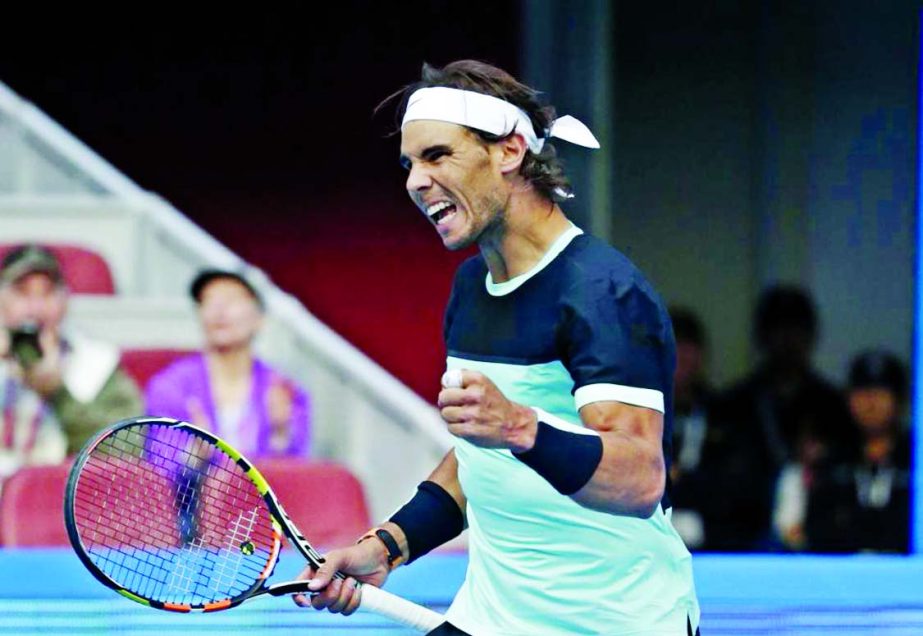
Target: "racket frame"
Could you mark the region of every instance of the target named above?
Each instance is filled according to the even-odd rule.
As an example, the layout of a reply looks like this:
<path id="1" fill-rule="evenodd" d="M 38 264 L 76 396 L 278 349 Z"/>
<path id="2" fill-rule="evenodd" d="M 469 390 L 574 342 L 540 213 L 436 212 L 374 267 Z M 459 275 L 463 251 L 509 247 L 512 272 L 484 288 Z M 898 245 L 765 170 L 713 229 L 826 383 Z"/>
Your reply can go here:
<path id="1" fill-rule="evenodd" d="M 198 427 L 172 418 L 152 417 L 137 417 L 120 421 L 103 430 L 91 439 L 79 453 L 69 473 L 65 495 L 64 513 L 65 525 L 69 539 L 77 555 L 93 576 L 103 584 L 131 600 L 153 608 L 182 613 L 197 611 L 211 612 L 234 607 L 251 598 L 267 593 L 275 596 L 308 591 L 306 582 L 281 583 L 272 586 L 266 585 L 266 581 L 273 574 L 281 552 L 281 538 L 283 533 L 307 561 L 316 569 L 324 559 L 310 544 L 286 513 L 264 477 L 246 458 L 220 438 Z M 129 590 L 106 574 L 91 558 L 80 537 L 75 518 L 76 492 L 83 468 L 99 444 L 121 429 L 151 424 L 185 431 L 216 447 L 237 464 L 256 488 L 268 508 L 273 530 L 273 539 L 270 554 L 266 566 L 250 587 L 233 597 L 199 605 L 172 603 L 146 598 Z"/>
<path id="2" fill-rule="evenodd" d="M 323 556 L 314 549 L 285 511 L 261 473 L 235 449 L 217 436 L 194 425 L 170 418 L 143 416 L 120 421 L 102 430 L 87 443 L 77 456 L 69 474 L 65 495 L 64 514 L 68 536 L 77 555 L 94 577 L 104 585 L 131 600 L 146 606 L 168 611 L 187 613 L 196 611 L 209 612 L 230 609 L 250 599 L 266 594 L 277 596 L 311 592 L 308 587 L 309 581 L 293 581 L 271 585 L 266 584 L 279 560 L 281 549 L 281 538 L 283 533 L 315 570 L 324 562 Z M 164 602 L 146 598 L 130 591 L 107 575 L 93 561 L 81 541 L 74 516 L 76 492 L 82 469 L 98 445 L 119 430 L 145 424 L 164 426 L 188 432 L 215 446 L 233 460 L 253 483 L 269 510 L 273 538 L 270 556 L 265 567 L 251 587 L 234 597 L 197 606 Z M 443 623 L 443 617 L 434 611 L 373 586 L 359 583 L 356 588 L 362 593 L 360 606 L 422 632 L 428 632 Z M 345 579 L 344 575 L 337 571 L 336 578 Z"/>

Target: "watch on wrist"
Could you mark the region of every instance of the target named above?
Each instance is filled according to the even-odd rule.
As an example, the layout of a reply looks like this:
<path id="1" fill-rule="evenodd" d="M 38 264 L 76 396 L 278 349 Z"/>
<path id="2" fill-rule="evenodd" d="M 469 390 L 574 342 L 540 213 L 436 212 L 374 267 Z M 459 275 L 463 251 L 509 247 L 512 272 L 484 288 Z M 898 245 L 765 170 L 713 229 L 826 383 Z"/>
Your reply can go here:
<path id="1" fill-rule="evenodd" d="M 378 527 L 370 530 L 359 539 L 358 543 L 371 538 L 377 538 L 384 544 L 387 554 L 387 559 L 389 570 L 393 570 L 399 566 L 405 559 L 397 542 L 393 536 L 388 530 Z"/>

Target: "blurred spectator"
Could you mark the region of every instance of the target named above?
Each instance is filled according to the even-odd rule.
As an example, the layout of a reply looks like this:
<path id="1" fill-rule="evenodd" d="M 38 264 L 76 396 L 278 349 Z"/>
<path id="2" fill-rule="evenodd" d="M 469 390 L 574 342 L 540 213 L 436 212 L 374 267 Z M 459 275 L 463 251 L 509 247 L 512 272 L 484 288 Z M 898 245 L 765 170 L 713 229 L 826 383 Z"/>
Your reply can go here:
<path id="1" fill-rule="evenodd" d="M 24 386 L 22 368 L 11 348 L 10 332 L 3 328 L 0 332 L 0 352 L 3 358 L 0 368 L 0 406 L 2 410 L 2 429 L 0 433 L 0 484 L 22 466 L 60 463 L 66 456 L 67 440 L 52 410 L 37 393 Z"/>
<path id="2" fill-rule="evenodd" d="M 715 400 L 711 415 L 708 453 L 703 459 L 714 472 L 714 490 L 709 498 L 705 521 L 709 549 L 727 551 L 771 550 L 780 548 L 772 526 L 780 473 L 789 464 L 797 464 L 796 472 L 812 466 L 824 455 L 849 447 L 846 407 L 840 393 L 812 369 L 811 358 L 818 333 L 818 323 L 812 299 L 798 287 L 776 286 L 763 291 L 755 313 L 754 339 L 761 359 L 751 375 Z"/>
<path id="3" fill-rule="evenodd" d="M 701 463 L 707 435 L 707 409 L 711 394 L 711 389 L 706 379 L 705 368 L 707 345 L 704 327 L 696 314 L 688 309 L 674 306 L 670 312 L 676 343 L 676 365 L 674 375 L 673 461 L 671 465 L 672 497 L 673 504 L 672 523 L 690 549 L 702 548 L 705 542 L 703 521 L 700 513 L 703 497 L 709 496 Z"/>
<path id="4" fill-rule="evenodd" d="M 10 250 L 0 265 L 0 308 L 4 329 L 4 371 L 8 393 L 4 401 L 4 423 L 7 428 L 5 443 L 11 439 L 16 446 L 17 433 L 8 432 L 16 427 L 26 437 L 20 452 L 27 452 L 33 457 L 54 462 L 63 457 L 57 432 L 50 419 L 52 414 L 61 425 L 66 436 L 66 453 L 74 453 L 99 429 L 115 421 L 140 414 L 142 409 L 139 389 L 119 367 L 118 348 L 62 328 L 67 312 L 69 295 L 58 261 L 52 253 L 39 245 L 29 244 Z M 10 422 L 18 422 L 15 426 L 7 423 L 7 409 Z"/>
<path id="5" fill-rule="evenodd" d="M 309 447 L 309 401 L 307 393 L 254 356 L 252 344 L 264 320 L 262 300 L 253 286 L 241 275 L 230 271 L 207 270 L 200 273 L 191 284 L 190 293 L 198 305 L 199 318 L 204 332 L 205 351 L 178 360 L 152 378 L 146 390 L 148 414 L 171 417 L 195 424 L 213 432 L 247 456 L 284 455 L 307 456 Z"/>
<path id="6" fill-rule="evenodd" d="M 905 368 L 895 356 L 882 352 L 866 352 L 856 357 L 851 366 L 847 396 L 850 414 L 861 440 L 852 456 L 830 462 L 827 470 L 818 470 L 809 500 L 806 527 L 809 546 L 813 552 L 852 552 L 865 550 L 907 553 L 909 545 L 910 471 L 910 439 L 902 421 L 908 395 L 908 383 Z"/>

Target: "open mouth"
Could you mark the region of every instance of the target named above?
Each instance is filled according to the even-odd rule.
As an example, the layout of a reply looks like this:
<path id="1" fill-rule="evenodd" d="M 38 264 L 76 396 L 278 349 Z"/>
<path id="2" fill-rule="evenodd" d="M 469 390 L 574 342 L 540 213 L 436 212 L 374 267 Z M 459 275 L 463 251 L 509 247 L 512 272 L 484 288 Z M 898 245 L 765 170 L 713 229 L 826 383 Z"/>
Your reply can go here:
<path id="1" fill-rule="evenodd" d="M 438 224 L 454 215 L 456 212 L 456 206 L 448 201 L 440 201 L 442 202 L 435 203 L 427 207 L 426 212 L 428 216 L 434 223 Z"/>

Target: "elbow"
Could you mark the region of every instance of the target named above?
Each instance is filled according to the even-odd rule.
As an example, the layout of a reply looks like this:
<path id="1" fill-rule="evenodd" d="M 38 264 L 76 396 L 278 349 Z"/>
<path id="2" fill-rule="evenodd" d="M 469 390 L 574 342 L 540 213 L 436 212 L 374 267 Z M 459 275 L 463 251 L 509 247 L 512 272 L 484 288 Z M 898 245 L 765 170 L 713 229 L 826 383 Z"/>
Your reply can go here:
<path id="1" fill-rule="evenodd" d="M 656 466 L 652 467 L 639 486 L 635 500 L 630 515 L 642 519 L 650 518 L 656 511 L 662 500 L 665 489 L 665 468 L 662 461 L 658 461 Z"/>
<path id="2" fill-rule="evenodd" d="M 607 481 L 605 487 L 586 487 L 574 496 L 575 501 L 588 508 L 617 515 L 643 519 L 648 519 L 655 513 L 664 495 L 666 480 L 666 472 L 662 455 L 658 453 L 637 464 L 635 468 Z"/>

